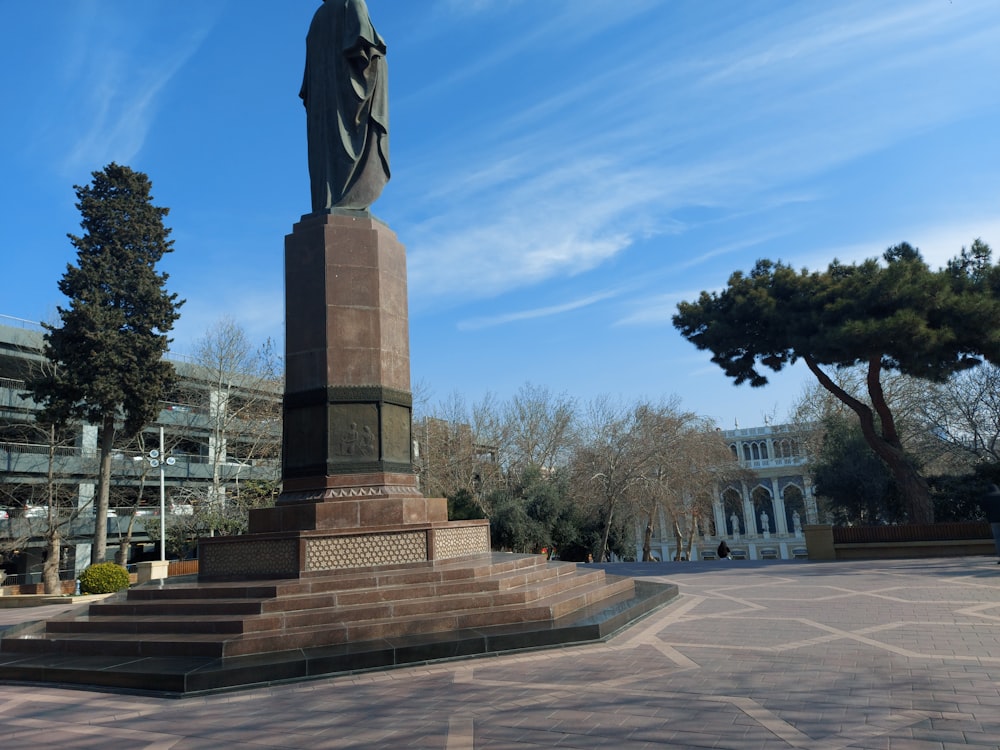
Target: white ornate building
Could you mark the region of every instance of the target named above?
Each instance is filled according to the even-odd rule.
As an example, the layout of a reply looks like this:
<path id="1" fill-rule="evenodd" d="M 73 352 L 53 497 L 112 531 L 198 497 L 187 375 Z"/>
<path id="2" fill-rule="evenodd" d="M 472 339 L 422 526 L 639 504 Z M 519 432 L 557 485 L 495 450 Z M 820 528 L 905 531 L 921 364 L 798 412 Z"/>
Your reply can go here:
<path id="1" fill-rule="evenodd" d="M 735 558 L 756 559 L 789 559 L 806 556 L 803 525 L 817 522 L 817 506 L 808 475 L 802 428 L 795 425 L 769 425 L 762 427 L 729 430 L 722 433 L 741 464 L 755 475 L 755 479 L 716 487 L 710 529 L 700 529 L 691 551 L 691 559 L 714 559 L 720 540 L 725 539 Z M 678 556 L 677 544 L 668 517 L 661 511 L 652 535 L 652 555 L 661 560 L 675 560 Z M 636 559 L 642 559 L 642 534 L 639 530 Z M 679 555 L 686 556 L 686 551 L 682 548 Z"/>

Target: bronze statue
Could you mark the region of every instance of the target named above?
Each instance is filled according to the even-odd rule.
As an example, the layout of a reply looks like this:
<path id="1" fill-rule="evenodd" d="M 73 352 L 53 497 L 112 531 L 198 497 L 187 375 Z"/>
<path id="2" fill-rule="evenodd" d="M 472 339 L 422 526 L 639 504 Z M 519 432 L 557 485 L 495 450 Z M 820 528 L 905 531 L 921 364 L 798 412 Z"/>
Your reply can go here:
<path id="1" fill-rule="evenodd" d="M 315 14 L 306 38 L 306 64 L 300 96 L 306 108 L 308 155 L 313 213 L 337 208 L 365 210 L 378 198 L 389 177 L 387 68 L 385 59 L 386 45 L 373 26 L 364 0 L 326 0 Z"/>

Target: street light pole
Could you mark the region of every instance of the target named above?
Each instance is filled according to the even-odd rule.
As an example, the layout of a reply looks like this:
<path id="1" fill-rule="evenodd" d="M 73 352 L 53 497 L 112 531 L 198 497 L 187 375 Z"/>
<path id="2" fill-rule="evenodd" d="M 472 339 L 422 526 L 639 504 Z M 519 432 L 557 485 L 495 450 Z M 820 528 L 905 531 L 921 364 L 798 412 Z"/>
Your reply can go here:
<path id="1" fill-rule="evenodd" d="M 149 452 L 149 462 L 151 467 L 155 468 L 159 468 L 160 480 L 160 561 L 165 563 L 165 527 L 166 523 L 165 502 L 165 481 L 164 464 L 173 466 L 175 462 L 175 457 L 164 457 L 164 429 L 161 425 L 159 428 L 159 450 L 154 449 Z"/>

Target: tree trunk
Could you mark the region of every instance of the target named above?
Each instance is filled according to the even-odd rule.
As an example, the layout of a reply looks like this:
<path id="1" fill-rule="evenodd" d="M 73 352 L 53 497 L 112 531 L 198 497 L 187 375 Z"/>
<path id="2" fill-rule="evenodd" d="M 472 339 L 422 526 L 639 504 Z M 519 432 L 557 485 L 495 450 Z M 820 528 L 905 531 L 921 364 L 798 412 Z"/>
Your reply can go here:
<path id="1" fill-rule="evenodd" d="M 61 537 L 58 525 L 52 524 L 47 535 L 46 556 L 43 565 L 43 578 L 44 592 L 49 595 L 58 595 L 62 593 L 59 572 L 61 552 Z"/>
<path id="2" fill-rule="evenodd" d="M 609 562 L 608 545 L 610 534 L 610 529 L 612 524 L 614 508 L 614 503 L 611 503 L 608 508 L 607 518 L 604 527 L 602 537 L 601 548 L 599 552 L 599 562 Z"/>
<path id="3" fill-rule="evenodd" d="M 689 518 L 688 534 L 687 536 L 685 549 L 686 553 L 686 558 L 688 561 L 692 560 L 692 554 L 693 544 L 695 537 L 698 533 L 698 525 L 695 516 L 692 514 Z"/>
<path id="4" fill-rule="evenodd" d="M 675 561 L 680 561 L 683 557 L 683 548 L 684 544 L 683 539 L 683 533 L 677 518 L 675 516 L 672 520 L 676 546 Z"/>
<path id="5" fill-rule="evenodd" d="M 119 537 L 119 544 L 115 556 L 115 563 L 123 567 L 127 566 L 128 562 L 128 555 L 131 545 L 135 516 L 134 511 L 128 524 L 126 533 L 124 537 Z"/>
<path id="6" fill-rule="evenodd" d="M 913 523 L 933 523 L 933 507 L 929 487 L 907 458 L 899 440 L 891 411 L 884 398 L 879 377 L 881 366 L 880 361 L 870 361 L 867 378 L 868 389 L 881 424 L 881 435 L 875 424 L 875 412 L 865 404 L 859 401 L 835 384 L 810 357 L 804 357 L 806 364 L 818 379 L 821 385 L 855 412 L 859 419 L 863 436 L 870 447 L 887 465 L 908 507 L 909 521 Z"/>
<path id="7" fill-rule="evenodd" d="M 94 499 L 95 505 L 95 521 L 93 541 L 91 553 L 91 564 L 96 564 L 105 561 L 107 546 L 107 522 L 109 503 L 112 453 L 115 435 L 114 414 L 110 413 L 105 415 L 101 430 L 99 469 L 96 495 Z"/>
<path id="8" fill-rule="evenodd" d="M 652 562 L 653 560 L 651 553 L 651 543 L 654 519 L 655 512 L 655 508 L 651 508 L 649 514 L 644 534 L 643 549 L 643 553 L 642 562 Z"/>

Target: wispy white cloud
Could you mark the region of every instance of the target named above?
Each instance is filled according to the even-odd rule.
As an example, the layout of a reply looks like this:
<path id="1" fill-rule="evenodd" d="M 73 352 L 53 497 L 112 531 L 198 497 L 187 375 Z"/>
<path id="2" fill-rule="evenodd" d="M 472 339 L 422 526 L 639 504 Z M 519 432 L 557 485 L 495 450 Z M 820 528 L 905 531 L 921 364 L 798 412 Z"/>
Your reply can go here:
<path id="1" fill-rule="evenodd" d="M 438 0 L 436 11 L 443 15 L 454 16 L 473 15 L 499 9 L 507 9 L 523 3 L 528 0 Z"/>
<path id="2" fill-rule="evenodd" d="M 975 50 L 987 44 L 973 28 L 976 7 L 953 15 L 934 1 L 882 10 L 856 6 L 779 13 L 750 28 L 733 27 L 692 58 L 680 59 L 640 46 L 570 88 L 529 95 L 446 156 L 427 154 L 427 164 L 439 167 L 437 180 L 413 198 L 421 213 L 436 215 L 410 235 L 411 277 L 415 300 L 486 297 L 595 268 L 625 253 L 640 237 L 661 233 L 682 234 L 697 228 L 672 216 L 689 206 L 711 207 L 716 222 L 767 212 L 786 201 L 816 201 L 817 191 L 801 184 L 967 113 L 976 97 L 948 97 L 954 83 L 928 73 L 960 53 L 956 47 L 969 39 L 955 28 L 975 31 Z M 782 226 L 670 264 L 678 271 L 778 238 L 789 228 Z M 937 39 L 941 25 L 947 25 L 948 43 Z"/>
<path id="3" fill-rule="evenodd" d="M 519 14 L 515 6 L 524 5 L 540 6 L 527 0 L 441 0 L 432 10 L 441 20 L 439 33 L 446 34 L 460 33 L 462 23 L 470 17 L 512 15 L 522 21 L 517 33 L 504 37 L 504 44 L 490 44 L 487 54 L 465 58 L 446 75 L 436 78 L 399 101 L 403 104 L 425 101 L 433 92 L 452 91 L 461 82 L 477 78 L 514 57 L 522 56 L 528 59 L 538 57 L 540 49 L 549 50 L 580 42 L 610 28 L 626 24 L 655 5 L 656 0 L 632 0 L 626 5 L 619 0 L 560 0 L 547 3 L 542 13 Z"/>
<path id="4" fill-rule="evenodd" d="M 619 221 L 624 215 L 649 202 L 656 196 L 655 180 L 648 173 L 616 173 L 614 168 L 595 160 L 579 160 L 526 181 L 471 216 L 459 210 L 447 212 L 410 233 L 409 274 L 412 296 L 417 299 L 433 299 L 444 293 L 459 298 L 490 297 L 515 288 L 530 285 L 560 275 L 571 276 L 593 269 L 626 249 L 640 232 L 649 231 L 649 224 Z"/>
<path id="5" fill-rule="evenodd" d="M 943 267 L 960 252 L 961 248 L 970 246 L 975 239 L 983 239 L 994 251 L 994 260 L 1000 259 L 1000 217 L 990 216 L 969 216 L 961 220 L 931 225 L 919 224 L 903 229 L 888 229 L 864 241 L 852 243 L 848 245 L 826 246 L 808 250 L 790 260 L 794 265 L 816 270 L 824 268 L 835 258 L 845 264 L 856 263 L 871 258 L 879 258 L 886 249 L 902 242 L 907 242 L 917 248 L 928 265 L 935 269 Z"/>
<path id="6" fill-rule="evenodd" d="M 673 292 L 654 295 L 636 300 L 632 303 L 633 312 L 627 314 L 616 322 L 616 326 L 655 325 L 653 326 L 669 325 L 672 317 L 677 311 L 677 305 L 680 301 L 697 299 L 701 291 L 691 291 L 687 292 Z"/>
<path id="7" fill-rule="evenodd" d="M 548 317 L 585 308 L 617 296 L 620 292 L 614 291 L 592 294 L 586 297 L 561 304 L 503 314 L 489 317 L 477 318 L 459 322 L 457 328 L 461 330 L 477 330 L 511 323 Z"/>
<path id="8" fill-rule="evenodd" d="M 858 263 L 870 258 L 878 258 L 889 247 L 905 241 L 917 247 L 931 268 L 941 268 L 964 247 L 968 247 L 978 237 L 994 248 L 994 259 L 1000 258 L 1000 220 L 992 215 L 944 224 L 909 227 L 905 235 L 892 236 L 887 232 L 872 236 L 865 240 L 849 244 L 808 248 L 789 257 L 775 258 L 798 268 L 823 271 L 835 259 L 845 264 Z M 680 302 L 696 300 L 703 290 L 689 290 L 685 292 L 676 291 L 639 297 L 629 304 L 632 310 L 615 322 L 619 326 L 669 326 Z M 718 286 L 703 291 L 722 292 L 725 279 L 721 279 Z"/>
<path id="9" fill-rule="evenodd" d="M 173 343 L 170 348 L 176 353 L 188 355 L 192 353 L 197 342 L 225 316 L 238 321 L 250 339 L 258 345 L 268 339 L 284 341 L 284 291 L 271 285 L 254 285 L 252 281 L 244 279 L 225 286 L 198 286 L 182 290 L 187 299 L 181 310 L 181 315 L 172 334 Z"/>
<path id="10" fill-rule="evenodd" d="M 65 77 L 67 89 L 74 92 L 74 109 L 78 116 L 72 123 L 59 123 L 72 133 L 63 161 L 63 173 L 74 175 L 113 160 L 128 163 L 141 151 L 158 110 L 158 103 L 163 92 L 177 73 L 198 50 L 210 32 L 214 21 L 203 21 L 190 27 L 185 35 L 173 38 L 174 44 L 153 50 L 140 44 L 144 34 L 129 18 L 113 17 L 113 12 L 104 10 L 99 19 L 93 17 L 93 7 L 85 4 L 80 8 L 81 22 L 70 47 L 77 51 L 68 58 Z"/>

